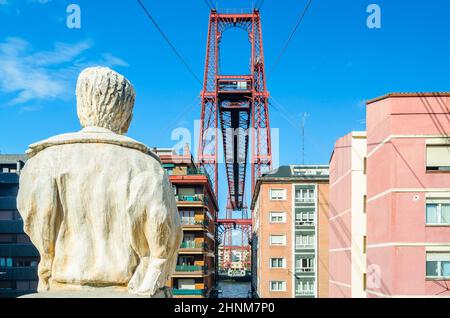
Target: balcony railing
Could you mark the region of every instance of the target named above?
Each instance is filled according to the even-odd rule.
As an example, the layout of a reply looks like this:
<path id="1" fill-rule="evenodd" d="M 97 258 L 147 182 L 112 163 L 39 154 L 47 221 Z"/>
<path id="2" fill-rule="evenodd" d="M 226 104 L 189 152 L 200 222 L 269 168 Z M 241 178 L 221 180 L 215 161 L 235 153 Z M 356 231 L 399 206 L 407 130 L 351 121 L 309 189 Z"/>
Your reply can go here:
<path id="1" fill-rule="evenodd" d="M 298 226 L 313 226 L 315 225 L 314 220 L 306 220 L 296 219 L 295 223 L 297 227 Z"/>
<path id="2" fill-rule="evenodd" d="M 207 291 L 207 289 L 173 289 L 173 295 L 183 295 L 187 296 L 192 295 L 205 295 Z"/>
<path id="3" fill-rule="evenodd" d="M 205 249 L 207 248 L 207 244 L 204 242 L 197 242 L 191 241 L 182 242 L 180 248 L 189 249 Z"/>
<path id="4" fill-rule="evenodd" d="M 314 249 L 314 245 L 312 244 L 296 244 L 295 247 L 297 249 Z"/>
<path id="5" fill-rule="evenodd" d="M 303 267 L 297 267 L 296 270 L 297 273 L 313 273 L 315 269 L 312 267 L 307 267 L 309 268 Z"/>
<path id="6" fill-rule="evenodd" d="M 314 296 L 315 294 L 314 290 L 296 290 L 295 294 L 297 295 L 295 296 Z"/>
<path id="7" fill-rule="evenodd" d="M 190 265 L 176 265 L 176 271 L 179 272 L 193 272 L 202 271 L 206 270 L 206 266 Z"/>
<path id="8" fill-rule="evenodd" d="M 202 194 L 196 194 L 194 195 L 177 195 L 175 196 L 177 201 L 198 202 L 204 202 L 205 200 L 205 196 Z"/>
<path id="9" fill-rule="evenodd" d="M 203 167 L 202 167 L 194 168 L 187 168 L 187 174 L 190 175 L 208 175 L 206 171 Z"/>
<path id="10" fill-rule="evenodd" d="M 181 219 L 181 223 L 183 226 L 188 225 L 194 226 L 195 225 L 207 227 L 209 223 L 207 220 L 196 220 L 193 218 L 188 218 L 182 217 Z"/>
<path id="11" fill-rule="evenodd" d="M 314 198 L 302 197 L 296 197 L 295 199 L 295 203 L 315 203 L 315 198 L 313 197 Z"/>

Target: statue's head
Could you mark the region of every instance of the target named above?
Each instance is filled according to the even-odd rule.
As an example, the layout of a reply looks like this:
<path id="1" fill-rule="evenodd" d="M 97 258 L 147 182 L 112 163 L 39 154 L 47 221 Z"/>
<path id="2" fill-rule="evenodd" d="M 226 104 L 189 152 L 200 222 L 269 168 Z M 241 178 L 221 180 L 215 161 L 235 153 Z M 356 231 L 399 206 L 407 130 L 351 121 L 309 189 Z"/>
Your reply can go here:
<path id="1" fill-rule="evenodd" d="M 135 100 L 135 92 L 133 87 L 129 81 L 123 76 L 116 72 L 108 68 L 102 67 L 91 67 L 82 71 L 78 78 L 76 90 L 77 100 L 77 111 L 80 122 L 83 127 L 95 126 L 108 129 L 118 134 L 123 134 L 127 132 L 132 119 L 132 113 Z"/>

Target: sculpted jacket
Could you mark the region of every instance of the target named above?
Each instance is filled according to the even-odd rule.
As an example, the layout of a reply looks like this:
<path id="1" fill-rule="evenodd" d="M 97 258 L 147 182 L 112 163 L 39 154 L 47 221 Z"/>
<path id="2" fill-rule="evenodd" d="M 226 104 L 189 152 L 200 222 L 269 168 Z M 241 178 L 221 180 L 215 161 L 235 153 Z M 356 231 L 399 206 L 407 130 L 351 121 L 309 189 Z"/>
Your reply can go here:
<path id="1" fill-rule="evenodd" d="M 30 146 L 28 153 L 30 158 L 21 173 L 18 199 L 18 209 L 24 221 L 25 230 L 40 253 L 41 259 L 38 270 L 39 278 L 39 291 L 74 290 L 92 287 L 111 287 L 142 295 L 154 296 L 173 272 L 177 259 L 177 252 L 182 240 L 182 231 L 172 187 L 158 159 L 146 146 L 126 137 L 102 128 L 88 127 L 77 133 L 61 135 Z"/>

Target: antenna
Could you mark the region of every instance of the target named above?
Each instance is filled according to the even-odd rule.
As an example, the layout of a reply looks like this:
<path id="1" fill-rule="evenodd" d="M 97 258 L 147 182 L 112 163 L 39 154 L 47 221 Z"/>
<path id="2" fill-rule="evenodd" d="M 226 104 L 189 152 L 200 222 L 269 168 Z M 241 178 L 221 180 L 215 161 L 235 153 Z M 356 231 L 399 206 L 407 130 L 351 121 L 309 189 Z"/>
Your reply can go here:
<path id="1" fill-rule="evenodd" d="M 301 114 L 302 120 L 301 119 L 302 135 L 302 165 L 306 164 L 305 163 L 305 130 L 306 118 L 311 114 L 304 112 Z"/>

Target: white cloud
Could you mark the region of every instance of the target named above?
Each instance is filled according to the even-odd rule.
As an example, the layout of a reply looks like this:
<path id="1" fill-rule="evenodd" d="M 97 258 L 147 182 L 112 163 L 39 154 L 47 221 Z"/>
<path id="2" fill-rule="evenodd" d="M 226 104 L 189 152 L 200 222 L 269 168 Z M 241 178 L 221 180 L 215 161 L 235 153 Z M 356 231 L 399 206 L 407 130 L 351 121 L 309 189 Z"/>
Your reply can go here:
<path id="1" fill-rule="evenodd" d="M 33 2 L 42 4 L 46 4 L 52 1 L 53 0 L 28 0 L 28 2 Z M 0 0 L 0 5 L 6 5 L 10 4 L 10 1 L 8 0 Z"/>
<path id="2" fill-rule="evenodd" d="M 126 62 L 119 58 L 109 53 L 104 53 L 100 59 L 92 61 L 87 60 L 83 55 L 93 46 L 92 41 L 84 41 L 72 44 L 64 43 L 55 43 L 54 49 L 45 51 L 35 51 L 29 42 L 20 38 L 7 38 L 4 42 L 0 42 L 0 91 L 13 95 L 9 104 L 21 104 L 29 102 L 62 99 L 66 99 L 72 97 L 74 84 L 79 72 L 86 67 L 96 65 L 100 65 L 112 67 L 117 66 L 129 66 Z"/>
<path id="3" fill-rule="evenodd" d="M 51 0 L 32 0 L 32 2 L 37 2 L 43 4 L 49 3 Z"/>
<path id="4" fill-rule="evenodd" d="M 109 66 L 110 65 L 127 67 L 130 65 L 125 61 L 117 57 L 116 57 L 109 53 L 103 53 L 102 56 L 103 59 L 101 64 Z"/>

